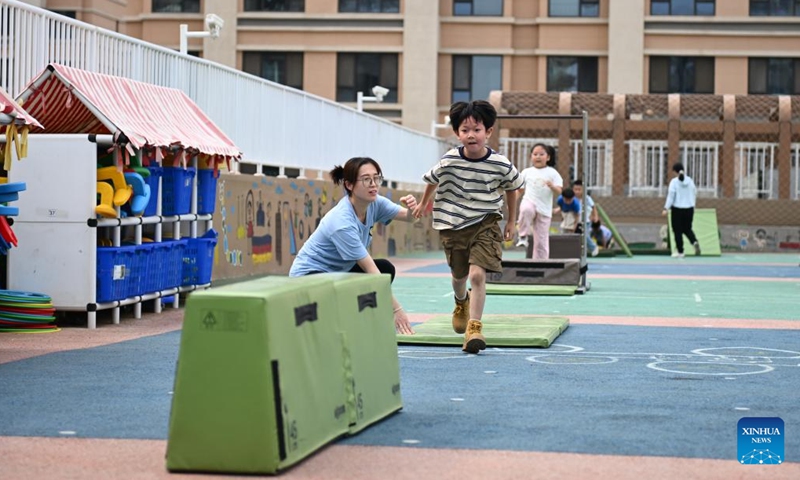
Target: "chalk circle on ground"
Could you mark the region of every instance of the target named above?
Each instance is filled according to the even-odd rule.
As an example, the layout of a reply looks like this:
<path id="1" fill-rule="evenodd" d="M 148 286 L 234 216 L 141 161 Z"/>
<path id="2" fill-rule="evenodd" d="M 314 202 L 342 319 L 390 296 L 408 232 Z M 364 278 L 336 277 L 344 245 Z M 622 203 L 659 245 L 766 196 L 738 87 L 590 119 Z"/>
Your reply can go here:
<path id="1" fill-rule="evenodd" d="M 692 353 L 705 356 L 715 356 L 731 358 L 734 357 L 747 357 L 751 358 L 756 357 L 760 358 L 781 359 L 787 359 L 800 358 L 800 352 L 786 350 L 756 347 L 712 347 L 692 350 Z"/>
<path id="2" fill-rule="evenodd" d="M 594 356 L 584 355 L 578 356 L 564 355 L 534 355 L 526 358 L 529 362 L 556 365 L 587 365 L 608 364 L 617 362 L 618 358 L 613 357 Z"/>
<path id="3" fill-rule="evenodd" d="M 759 374 L 773 371 L 774 367 L 768 365 L 758 364 L 745 364 L 696 362 L 679 361 L 674 362 L 666 361 L 658 361 L 647 364 L 648 368 L 669 373 L 718 376 Z"/>

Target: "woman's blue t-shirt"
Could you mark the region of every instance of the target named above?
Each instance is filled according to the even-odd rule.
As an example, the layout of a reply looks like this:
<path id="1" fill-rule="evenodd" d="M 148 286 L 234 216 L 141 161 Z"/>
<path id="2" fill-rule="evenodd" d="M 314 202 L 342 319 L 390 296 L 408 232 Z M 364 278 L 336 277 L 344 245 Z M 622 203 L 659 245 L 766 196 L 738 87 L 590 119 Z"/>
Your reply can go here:
<path id="1" fill-rule="evenodd" d="M 289 273 L 293 277 L 305 275 L 314 272 L 346 272 L 352 269 L 356 262 L 368 255 L 368 248 L 371 242 L 371 228 L 377 222 L 388 224 L 399 212 L 401 207 L 380 195 L 367 207 L 366 220 L 363 224 L 358 218 L 349 197 L 342 198 L 322 219 L 318 227 L 304 244 L 294 260 Z"/>

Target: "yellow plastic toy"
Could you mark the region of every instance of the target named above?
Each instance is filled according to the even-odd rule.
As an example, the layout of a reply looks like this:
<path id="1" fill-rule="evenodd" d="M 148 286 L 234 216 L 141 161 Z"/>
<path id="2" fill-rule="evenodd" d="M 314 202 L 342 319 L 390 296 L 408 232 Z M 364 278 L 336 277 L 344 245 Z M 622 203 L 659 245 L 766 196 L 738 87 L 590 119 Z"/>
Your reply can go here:
<path id="1" fill-rule="evenodd" d="M 105 180 L 110 180 L 113 184 L 113 205 L 120 206 L 127 202 L 133 194 L 133 190 L 131 186 L 126 183 L 123 173 L 114 166 L 98 168 L 97 171 L 97 178 L 98 182 Z M 99 183 L 98 184 L 98 194 L 100 194 Z"/>
<path id="2" fill-rule="evenodd" d="M 112 205 L 112 200 L 115 194 L 112 186 L 108 183 L 100 181 L 102 182 L 97 182 L 97 194 L 100 195 L 100 201 L 95 208 L 95 213 L 107 218 L 117 218 L 117 213 L 115 209 Z"/>

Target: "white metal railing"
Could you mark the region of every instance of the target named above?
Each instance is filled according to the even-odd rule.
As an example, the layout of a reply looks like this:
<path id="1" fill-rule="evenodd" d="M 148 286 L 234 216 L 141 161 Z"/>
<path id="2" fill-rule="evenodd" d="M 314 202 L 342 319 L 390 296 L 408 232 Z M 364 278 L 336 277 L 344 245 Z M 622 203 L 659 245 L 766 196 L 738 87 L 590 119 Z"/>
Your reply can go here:
<path id="1" fill-rule="evenodd" d="M 668 154 L 666 141 L 629 140 L 628 144 L 629 150 L 629 181 L 628 196 L 642 196 L 657 197 L 666 195 L 666 178 Z"/>
<path id="2" fill-rule="evenodd" d="M 509 158 L 519 171 L 532 166 L 531 157 L 531 151 L 534 145 L 541 143 L 545 145 L 550 146 L 558 150 L 558 139 L 550 138 L 500 138 L 500 153 Z"/>
<path id="3" fill-rule="evenodd" d="M 719 153 L 721 145 L 719 142 L 685 141 L 681 141 L 679 145 L 680 162 L 684 165 L 686 172 L 694 181 L 696 185 L 698 196 L 714 198 L 718 197 L 719 171 Z"/>
<path id="4" fill-rule="evenodd" d="M 791 179 L 790 183 L 791 199 L 796 200 L 800 200 L 800 143 L 793 143 L 791 147 Z"/>
<path id="5" fill-rule="evenodd" d="M 735 174 L 735 181 L 737 186 L 738 198 L 755 198 L 768 199 L 777 198 L 776 186 L 777 187 L 775 164 L 775 152 L 778 144 L 772 143 L 736 142 L 737 160 Z"/>
<path id="6" fill-rule="evenodd" d="M 353 156 L 370 156 L 380 162 L 388 180 L 420 184 L 422 176 L 447 148 L 446 143 L 428 135 L 320 97 L 274 83 L 204 59 L 181 55 L 175 51 L 68 18 L 15 0 L 0 0 L 0 85 L 15 96 L 50 63 L 59 63 L 73 67 L 183 90 L 234 142 L 244 153 L 244 162 L 325 171 Z"/>
<path id="7" fill-rule="evenodd" d="M 610 196 L 612 191 L 613 159 L 613 140 L 604 140 L 594 139 L 587 141 L 587 150 L 588 162 L 586 162 L 587 170 L 581 174 L 582 144 L 582 140 L 571 140 L 570 144 L 573 152 L 573 172 L 576 177 L 582 177 L 585 188 L 596 196 Z"/>

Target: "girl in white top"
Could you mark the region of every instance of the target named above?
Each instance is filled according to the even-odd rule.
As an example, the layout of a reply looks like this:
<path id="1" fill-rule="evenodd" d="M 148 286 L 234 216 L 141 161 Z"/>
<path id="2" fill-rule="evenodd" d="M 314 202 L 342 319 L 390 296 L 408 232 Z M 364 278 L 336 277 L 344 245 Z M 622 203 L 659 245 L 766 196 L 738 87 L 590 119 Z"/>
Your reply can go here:
<path id="1" fill-rule="evenodd" d="M 563 181 L 558 171 L 551 166 L 555 164 L 555 150 L 552 146 L 536 143 L 531 150 L 531 158 L 533 166 L 523 170 L 520 174 L 524 181 L 523 191 L 518 220 L 518 232 L 519 238 L 517 246 L 528 246 L 527 236 L 533 234 L 533 259 L 549 259 L 549 231 L 553 209 L 553 197 L 562 193 Z"/>

